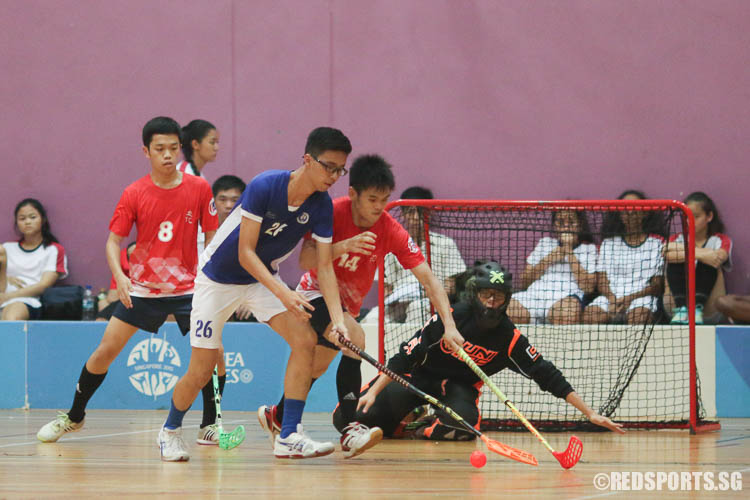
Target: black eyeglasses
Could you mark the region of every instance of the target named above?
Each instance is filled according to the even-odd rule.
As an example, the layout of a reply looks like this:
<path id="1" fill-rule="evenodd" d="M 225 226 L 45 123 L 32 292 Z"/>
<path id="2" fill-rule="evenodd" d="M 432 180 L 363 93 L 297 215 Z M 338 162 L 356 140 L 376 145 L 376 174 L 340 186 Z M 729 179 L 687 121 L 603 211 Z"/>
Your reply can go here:
<path id="1" fill-rule="evenodd" d="M 480 289 L 477 294 L 481 300 L 489 300 L 491 297 L 495 303 L 499 303 L 501 304 L 505 302 L 506 296 L 505 292 L 501 290 L 491 289 Z"/>
<path id="2" fill-rule="evenodd" d="M 340 167 L 332 166 L 322 162 L 316 158 L 311 156 L 315 161 L 324 167 L 329 174 L 334 175 L 343 176 L 347 175 L 348 171 L 346 167 Z"/>

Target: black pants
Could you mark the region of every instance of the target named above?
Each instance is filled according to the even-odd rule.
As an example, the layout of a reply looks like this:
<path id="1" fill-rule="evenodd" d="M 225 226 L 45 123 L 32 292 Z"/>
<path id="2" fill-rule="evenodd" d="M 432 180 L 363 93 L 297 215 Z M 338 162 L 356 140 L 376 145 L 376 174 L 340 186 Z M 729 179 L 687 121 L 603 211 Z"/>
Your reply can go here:
<path id="1" fill-rule="evenodd" d="M 414 409 L 425 404 L 425 400 L 411 392 L 393 380 L 377 397 L 367 413 L 358 410 L 355 420 L 369 427 L 377 426 L 382 429 L 386 437 L 392 437 L 402 420 Z M 437 398 L 457 413 L 470 425 L 477 426 L 480 420 L 478 404 L 479 390 L 471 385 L 454 381 L 423 377 L 407 377 L 408 381 L 423 391 Z M 438 410 L 436 414 L 438 418 L 427 437 L 436 440 L 470 440 L 475 438 L 474 434 L 466 430 L 452 418 L 443 412 Z M 333 415 L 334 426 L 340 431 L 348 424 L 342 420 L 338 406 Z M 360 392 L 363 396 L 377 379 L 377 376 Z"/>
<path id="2" fill-rule="evenodd" d="M 718 270 L 704 263 L 698 262 L 695 269 L 695 277 L 696 305 L 700 305 L 705 306 L 718 277 Z M 685 267 L 684 263 L 675 263 L 667 265 L 667 279 L 674 298 L 676 308 L 686 306 L 687 286 Z"/>

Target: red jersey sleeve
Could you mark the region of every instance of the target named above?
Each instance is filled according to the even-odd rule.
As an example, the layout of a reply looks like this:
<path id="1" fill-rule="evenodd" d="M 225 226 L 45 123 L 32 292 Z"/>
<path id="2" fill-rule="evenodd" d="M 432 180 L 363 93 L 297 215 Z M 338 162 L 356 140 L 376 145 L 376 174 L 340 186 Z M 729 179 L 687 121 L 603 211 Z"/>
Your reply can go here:
<path id="1" fill-rule="evenodd" d="M 202 201 L 201 218 L 200 223 L 203 232 L 216 231 L 218 227 L 218 219 L 217 210 L 210 186 L 209 186 L 208 182 L 201 178 L 198 178 L 203 181 L 201 184 L 201 197 Z"/>
<path id="2" fill-rule="evenodd" d="M 715 233 L 714 235 L 719 239 L 720 243 L 720 249 L 724 250 L 729 254 L 731 254 L 732 246 L 732 242 L 730 238 L 726 235 L 721 233 Z"/>
<path id="3" fill-rule="evenodd" d="M 46 255 L 48 256 L 48 260 L 46 263 L 44 271 L 50 271 L 57 272 L 59 276 L 59 279 L 63 279 L 68 276 L 67 259 L 64 248 L 60 243 L 52 243 Z"/>
<path id="4" fill-rule="evenodd" d="M 126 237 L 129 235 L 136 218 L 135 213 L 135 206 L 130 187 L 127 187 L 123 193 L 116 207 L 112 218 L 109 225 L 110 231 L 122 237 Z"/>

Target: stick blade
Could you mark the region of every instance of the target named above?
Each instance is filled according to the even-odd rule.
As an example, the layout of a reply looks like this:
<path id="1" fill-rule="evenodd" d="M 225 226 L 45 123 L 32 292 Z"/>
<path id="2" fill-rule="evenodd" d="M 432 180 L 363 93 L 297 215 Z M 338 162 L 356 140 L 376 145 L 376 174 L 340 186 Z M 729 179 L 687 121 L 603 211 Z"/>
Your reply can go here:
<path id="1" fill-rule="evenodd" d="M 219 437 L 219 448 L 226 450 L 232 449 L 240 445 L 244 441 L 246 434 L 244 426 L 240 425 L 231 432 L 227 433 L 222 430 Z"/>
<path id="2" fill-rule="evenodd" d="M 483 435 L 481 437 L 487 446 L 489 450 L 498 454 L 525 464 L 537 466 L 538 462 L 534 455 L 524 451 L 509 446 L 497 441 L 490 439 Z"/>
<path id="3" fill-rule="evenodd" d="M 583 447 L 581 440 L 575 435 L 571 437 L 571 438 L 567 448 L 564 452 L 553 452 L 553 454 L 563 468 L 568 469 L 572 468 L 573 466 L 577 464 L 582 455 Z"/>

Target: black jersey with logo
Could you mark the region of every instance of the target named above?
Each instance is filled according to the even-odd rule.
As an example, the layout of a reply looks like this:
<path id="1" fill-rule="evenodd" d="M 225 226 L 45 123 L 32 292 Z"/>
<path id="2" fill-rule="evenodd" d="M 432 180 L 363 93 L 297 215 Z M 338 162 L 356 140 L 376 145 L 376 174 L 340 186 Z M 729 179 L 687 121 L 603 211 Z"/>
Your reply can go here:
<path id="1" fill-rule="evenodd" d="M 508 317 L 504 316 L 499 325 L 488 329 L 480 328 L 469 304 L 459 302 L 453 306 L 452 314 L 457 328 L 465 340 L 463 348 L 479 367 L 489 376 L 508 368 L 536 382 L 542 390 L 564 399 L 573 389 L 560 371 L 529 343 Z M 474 372 L 450 350 L 442 339 L 444 332 L 443 322 L 436 313 L 428 323 L 409 340 L 401 344 L 399 351 L 389 360 L 388 367 L 398 374 L 412 373 L 412 375 L 454 380 L 473 385 L 481 382 Z"/>

